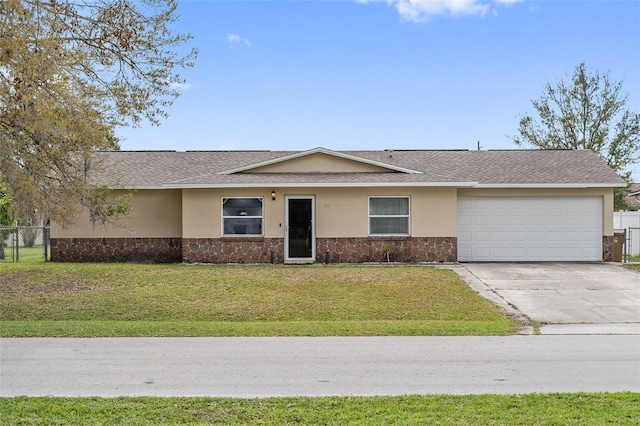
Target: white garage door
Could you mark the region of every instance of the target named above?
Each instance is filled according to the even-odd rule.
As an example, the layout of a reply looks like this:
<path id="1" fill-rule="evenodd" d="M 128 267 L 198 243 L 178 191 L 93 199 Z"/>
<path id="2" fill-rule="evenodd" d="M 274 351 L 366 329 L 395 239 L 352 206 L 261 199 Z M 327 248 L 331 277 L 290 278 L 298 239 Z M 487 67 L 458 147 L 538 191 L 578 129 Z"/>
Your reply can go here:
<path id="1" fill-rule="evenodd" d="M 458 230 L 458 260 L 463 261 L 602 261 L 602 198 L 595 197 L 459 197 L 457 222 Z"/>

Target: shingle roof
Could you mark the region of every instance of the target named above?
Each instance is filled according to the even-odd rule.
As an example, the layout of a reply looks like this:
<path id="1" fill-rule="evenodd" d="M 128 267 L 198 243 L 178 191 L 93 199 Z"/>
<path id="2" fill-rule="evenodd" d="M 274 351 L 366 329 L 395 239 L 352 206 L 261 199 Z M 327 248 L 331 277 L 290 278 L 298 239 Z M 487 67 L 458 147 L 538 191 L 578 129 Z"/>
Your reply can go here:
<path id="1" fill-rule="evenodd" d="M 387 173 L 239 173 L 221 174 L 231 169 L 243 168 L 293 156 L 299 156 L 301 151 L 127 151 L 99 152 L 99 158 L 110 172 L 100 179 L 113 187 L 129 188 L 254 186 L 287 185 L 297 186 L 380 185 L 401 185 L 497 186 L 624 186 L 625 182 L 591 150 L 526 150 L 480 151 L 395 150 L 391 151 L 341 151 L 340 154 L 394 167 L 416 171 L 420 173 L 404 173 L 392 170 Z"/>
<path id="2" fill-rule="evenodd" d="M 627 195 L 625 199 L 630 208 L 636 208 L 640 207 L 640 183 L 631 183 L 627 191 Z"/>

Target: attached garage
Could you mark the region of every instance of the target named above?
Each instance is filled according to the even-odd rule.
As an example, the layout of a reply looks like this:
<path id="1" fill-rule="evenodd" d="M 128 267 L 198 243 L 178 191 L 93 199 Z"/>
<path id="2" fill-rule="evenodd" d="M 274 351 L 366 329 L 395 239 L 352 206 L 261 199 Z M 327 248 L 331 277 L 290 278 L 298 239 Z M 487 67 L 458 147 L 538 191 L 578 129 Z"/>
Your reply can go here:
<path id="1" fill-rule="evenodd" d="M 603 209 L 602 197 L 593 196 L 575 197 L 506 197 L 458 197 L 457 217 L 458 239 L 458 260 L 464 261 L 602 261 Z"/>

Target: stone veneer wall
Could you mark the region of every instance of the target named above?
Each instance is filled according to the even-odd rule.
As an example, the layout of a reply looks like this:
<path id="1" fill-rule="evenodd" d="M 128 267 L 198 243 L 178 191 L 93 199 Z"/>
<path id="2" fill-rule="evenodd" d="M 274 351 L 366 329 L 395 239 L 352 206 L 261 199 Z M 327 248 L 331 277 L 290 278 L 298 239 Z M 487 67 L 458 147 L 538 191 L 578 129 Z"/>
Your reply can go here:
<path id="1" fill-rule="evenodd" d="M 280 238 L 184 238 L 51 238 L 51 260 L 63 262 L 99 261 L 116 262 L 136 261 L 149 262 L 224 263 L 284 263 L 284 239 Z M 328 259 L 330 263 L 348 263 L 381 262 L 387 261 L 387 252 L 389 262 L 455 262 L 457 258 L 457 239 L 453 237 L 368 237 L 363 238 L 317 238 L 317 262 L 324 262 Z"/>
<path id="2" fill-rule="evenodd" d="M 220 239 L 190 238 L 51 238 L 51 261 L 64 262 L 100 261 L 113 262 L 140 261 L 144 262 L 235 263 L 284 263 L 284 240 L 280 238 L 253 238 L 224 238 Z M 366 237 L 364 238 L 317 238 L 317 262 L 324 262 L 328 259 L 330 263 L 341 263 L 386 262 L 388 252 L 390 262 L 457 262 L 457 237 Z M 603 236 L 603 261 L 614 261 L 614 236 Z"/>
<path id="3" fill-rule="evenodd" d="M 183 262 L 194 263 L 283 263 L 284 259 L 284 239 L 280 238 L 246 237 L 247 238 L 224 237 L 219 239 L 209 238 L 185 238 L 182 243 L 183 257 Z"/>
<path id="4" fill-rule="evenodd" d="M 165 263 L 182 261 L 182 238 L 51 238 L 51 260 L 62 262 L 102 261 L 107 262 L 122 262 L 133 261 Z"/>
<path id="5" fill-rule="evenodd" d="M 603 254 L 603 261 L 614 261 L 614 256 L 615 236 L 603 236 L 603 242 L 602 246 Z"/>
<path id="6" fill-rule="evenodd" d="M 457 237 L 369 237 L 367 238 L 317 238 L 317 261 L 325 261 L 328 253 L 329 262 L 359 263 L 370 262 L 401 262 L 405 263 L 428 262 L 457 262 Z"/>

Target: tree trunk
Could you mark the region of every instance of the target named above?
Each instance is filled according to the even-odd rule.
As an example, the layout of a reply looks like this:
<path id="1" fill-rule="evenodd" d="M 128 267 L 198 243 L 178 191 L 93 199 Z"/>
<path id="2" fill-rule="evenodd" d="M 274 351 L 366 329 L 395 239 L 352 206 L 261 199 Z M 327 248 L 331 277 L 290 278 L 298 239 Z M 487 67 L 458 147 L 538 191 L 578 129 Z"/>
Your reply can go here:
<path id="1" fill-rule="evenodd" d="M 36 241 L 39 234 L 39 228 L 33 227 L 27 227 L 20 229 L 20 234 L 21 234 L 24 247 L 33 247 Z"/>

